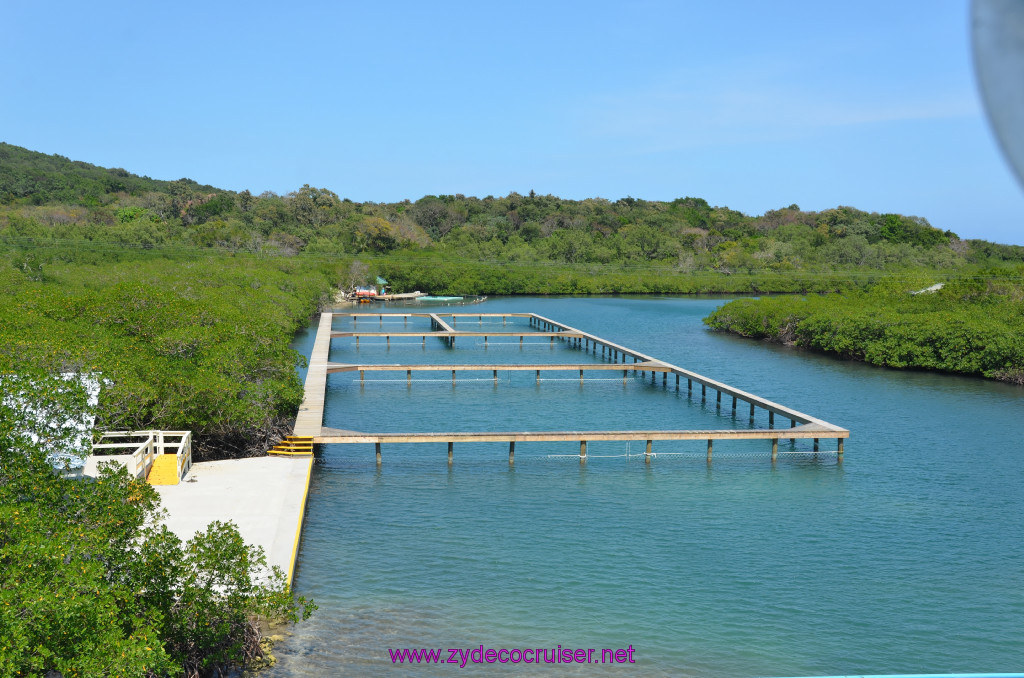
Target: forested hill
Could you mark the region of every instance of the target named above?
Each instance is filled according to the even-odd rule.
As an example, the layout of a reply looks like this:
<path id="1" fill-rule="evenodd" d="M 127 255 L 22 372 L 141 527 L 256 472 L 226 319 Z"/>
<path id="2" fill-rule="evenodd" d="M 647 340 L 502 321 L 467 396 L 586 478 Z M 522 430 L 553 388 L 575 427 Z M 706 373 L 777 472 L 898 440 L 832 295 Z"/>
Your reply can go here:
<path id="1" fill-rule="evenodd" d="M 85 241 L 136 248 L 222 248 L 263 253 L 347 255 L 405 255 L 409 258 L 513 264 L 523 267 L 557 264 L 592 265 L 606 271 L 653 265 L 676 274 L 834 271 L 838 268 L 882 271 L 911 268 L 946 270 L 1024 261 L 1024 248 L 959 238 L 955 233 L 934 228 L 924 218 L 895 214 L 877 214 L 842 206 L 820 212 L 804 211 L 794 204 L 754 217 L 689 196 L 666 202 L 633 198 L 568 200 L 549 195 L 511 193 L 504 197 L 431 196 L 395 203 L 356 203 L 326 189 L 306 186 L 285 195 L 226 191 L 185 179 L 161 181 L 0 143 L 0 241 L 16 244 Z"/>

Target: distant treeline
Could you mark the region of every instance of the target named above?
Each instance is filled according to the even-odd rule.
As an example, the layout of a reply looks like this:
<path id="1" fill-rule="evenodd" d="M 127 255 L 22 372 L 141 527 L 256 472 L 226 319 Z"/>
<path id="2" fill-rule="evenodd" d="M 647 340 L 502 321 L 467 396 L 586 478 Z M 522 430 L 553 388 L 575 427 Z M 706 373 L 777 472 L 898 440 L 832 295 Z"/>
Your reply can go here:
<path id="1" fill-rule="evenodd" d="M 866 212 L 847 206 L 813 213 L 791 205 L 754 217 L 689 196 L 668 202 L 632 198 L 567 200 L 548 195 L 510 193 L 503 197 L 431 196 L 395 203 L 360 203 L 341 198 L 330 190 L 306 186 L 285 195 L 225 191 L 188 180 L 160 181 L 0 143 L 0 241 L 27 245 L 88 241 L 99 247 L 171 249 L 216 248 L 262 254 L 335 257 L 359 255 L 372 262 L 368 274 L 384 273 L 399 291 L 427 290 L 439 293 L 553 293 L 742 291 L 753 275 L 753 291 L 766 282 L 772 292 L 809 289 L 787 282 L 796 273 L 841 277 L 839 271 L 898 271 L 915 268 L 949 272 L 972 266 L 994 266 L 1024 262 L 1024 247 L 961 239 L 953 232 L 936 229 L 921 217 Z"/>

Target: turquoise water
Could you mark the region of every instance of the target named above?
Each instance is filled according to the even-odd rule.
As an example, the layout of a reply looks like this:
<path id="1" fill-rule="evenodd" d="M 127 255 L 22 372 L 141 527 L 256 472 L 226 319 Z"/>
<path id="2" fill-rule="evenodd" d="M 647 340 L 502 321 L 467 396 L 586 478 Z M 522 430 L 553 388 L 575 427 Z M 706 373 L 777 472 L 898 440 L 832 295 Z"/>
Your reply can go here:
<path id="1" fill-rule="evenodd" d="M 455 445 L 455 464 L 447 466 L 445 445 L 384 445 L 382 467 L 375 465 L 373 446 L 325 446 L 315 467 L 294 587 L 315 598 L 321 609 L 278 647 L 279 664 L 265 675 L 604 675 L 741 676 L 1021 670 L 1024 652 L 1024 389 L 974 379 L 880 369 L 709 332 L 699 321 L 725 300 L 709 298 L 517 298 L 492 300 L 453 311 L 538 313 L 851 429 L 842 465 L 831 455 L 782 457 L 773 469 L 765 441 L 717 443 L 715 463 L 704 463 L 702 442 L 655 443 L 662 454 L 646 467 L 635 443 L 590 444 L 591 459 L 581 467 L 575 443 L 517 444 L 513 469 L 504 444 Z M 536 384 L 532 373 L 471 374 L 452 387 L 450 373 L 415 373 L 409 389 L 403 373 L 369 373 L 362 388 L 353 373 L 330 376 L 325 426 L 372 431 L 514 430 L 747 427 L 747 414 L 707 401 L 637 378 L 561 375 Z M 487 343 L 459 340 L 454 349 L 417 339 L 404 342 L 334 340 L 331 358 L 343 362 L 579 362 L 599 359 L 541 339 Z M 635 648 L 636 665 L 544 665 L 392 666 L 388 648 L 471 648 Z M 314 326 L 295 345 L 309 354 Z"/>

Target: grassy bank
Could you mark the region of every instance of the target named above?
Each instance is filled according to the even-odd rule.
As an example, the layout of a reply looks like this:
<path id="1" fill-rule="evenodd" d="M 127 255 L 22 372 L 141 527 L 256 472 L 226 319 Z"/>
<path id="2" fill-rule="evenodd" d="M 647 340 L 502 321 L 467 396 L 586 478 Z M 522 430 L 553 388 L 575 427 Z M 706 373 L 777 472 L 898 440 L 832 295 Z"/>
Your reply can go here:
<path id="1" fill-rule="evenodd" d="M 1024 270 L 950 280 L 940 291 L 917 294 L 910 293 L 929 285 L 928 279 L 878 284 L 866 290 L 854 290 L 841 294 L 774 297 L 729 302 L 704 320 L 710 327 L 744 336 L 799 346 L 841 357 L 893 368 L 923 369 L 986 377 L 1024 385 Z"/>

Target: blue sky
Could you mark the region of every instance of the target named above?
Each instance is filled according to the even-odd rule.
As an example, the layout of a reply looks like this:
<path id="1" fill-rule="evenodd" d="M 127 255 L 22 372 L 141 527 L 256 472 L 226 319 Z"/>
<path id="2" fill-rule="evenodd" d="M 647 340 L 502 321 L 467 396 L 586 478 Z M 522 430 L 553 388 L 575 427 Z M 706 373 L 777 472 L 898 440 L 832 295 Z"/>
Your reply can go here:
<path id="1" fill-rule="evenodd" d="M 588 197 L 666 199 L 693 195 L 752 214 L 794 203 L 815 211 L 839 205 L 923 216 L 936 226 L 966 236 L 1024 245 L 1024 194 L 1005 163 L 984 118 L 971 67 L 968 0 L 825 2 L 667 2 L 301 2 L 51 3 L 4 0 L 4 48 L 0 54 L 0 141 L 164 179 L 188 178 L 234 190 L 289 192 L 307 183 L 359 201 L 393 201 L 445 192 L 482 196 L 531 191 L 576 199 Z"/>

